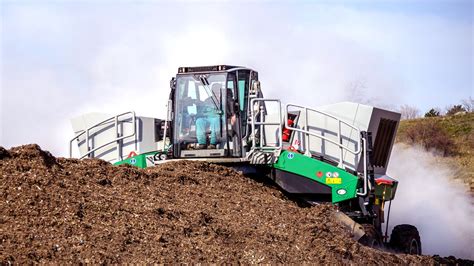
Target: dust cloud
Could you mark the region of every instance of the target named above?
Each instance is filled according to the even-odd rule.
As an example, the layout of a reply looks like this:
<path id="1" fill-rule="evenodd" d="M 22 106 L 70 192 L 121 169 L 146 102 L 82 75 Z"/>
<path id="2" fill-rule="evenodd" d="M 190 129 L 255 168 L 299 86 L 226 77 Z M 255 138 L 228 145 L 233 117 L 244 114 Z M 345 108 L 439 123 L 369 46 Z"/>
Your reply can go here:
<path id="1" fill-rule="evenodd" d="M 450 167 L 439 162 L 435 155 L 420 148 L 397 143 L 393 149 L 388 171 L 389 175 L 399 180 L 399 184 L 396 197 L 392 204 L 390 219 L 390 225 L 392 229 L 395 225 L 407 223 L 415 225 L 420 232 L 422 243 L 423 253 L 429 255 L 438 254 L 444 256 L 452 255 L 462 258 L 474 259 L 473 245 L 474 241 L 474 202 L 464 186 L 455 180 L 454 172 Z"/>

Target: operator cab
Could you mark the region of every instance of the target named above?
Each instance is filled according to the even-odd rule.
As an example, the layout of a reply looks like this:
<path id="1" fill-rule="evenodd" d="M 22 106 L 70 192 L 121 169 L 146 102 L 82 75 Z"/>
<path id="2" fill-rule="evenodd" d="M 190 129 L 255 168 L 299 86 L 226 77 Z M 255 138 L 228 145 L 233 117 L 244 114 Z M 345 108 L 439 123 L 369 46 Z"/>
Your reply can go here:
<path id="1" fill-rule="evenodd" d="M 248 118 L 247 107 L 249 103 L 249 89 L 258 79 L 258 72 L 243 67 L 224 65 L 216 66 L 194 67 L 179 67 L 177 77 L 172 79 L 170 84 L 171 88 L 170 99 L 172 103 L 173 121 L 172 130 L 173 158 L 214 157 L 241 157 L 245 156 L 243 139 L 248 135 L 247 116 Z"/>

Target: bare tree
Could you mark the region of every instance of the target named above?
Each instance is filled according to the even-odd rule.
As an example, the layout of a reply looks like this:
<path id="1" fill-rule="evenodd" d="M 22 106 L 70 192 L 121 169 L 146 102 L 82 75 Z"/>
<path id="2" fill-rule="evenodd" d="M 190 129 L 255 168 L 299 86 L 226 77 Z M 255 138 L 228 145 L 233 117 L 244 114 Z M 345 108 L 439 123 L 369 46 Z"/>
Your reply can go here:
<path id="1" fill-rule="evenodd" d="M 361 80 L 354 80 L 347 84 L 348 98 L 350 98 L 350 100 L 358 102 L 362 101 L 365 95 L 365 90 L 366 88 L 365 81 Z"/>
<path id="2" fill-rule="evenodd" d="M 367 97 L 367 93 L 366 91 L 367 89 L 366 80 L 362 78 L 360 79 L 356 79 L 348 83 L 346 87 L 347 95 L 347 100 L 358 103 L 365 104 L 371 104 L 375 100 L 374 99 Z"/>
<path id="3" fill-rule="evenodd" d="M 461 102 L 464 109 L 468 112 L 474 112 L 474 98 L 472 98 L 471 96 L 467 99 L 463 99 Z"/>
<path id="4" fill-rule="evenodd" d="M 410 119 L 414 119 L 420 117 L 420 110 L 417 108 L 413 106 L 410 106 L 405 104 L 405 105 L 400 106 L 399 111 L 401 114 L 401 119 L 403 120 Z"/>

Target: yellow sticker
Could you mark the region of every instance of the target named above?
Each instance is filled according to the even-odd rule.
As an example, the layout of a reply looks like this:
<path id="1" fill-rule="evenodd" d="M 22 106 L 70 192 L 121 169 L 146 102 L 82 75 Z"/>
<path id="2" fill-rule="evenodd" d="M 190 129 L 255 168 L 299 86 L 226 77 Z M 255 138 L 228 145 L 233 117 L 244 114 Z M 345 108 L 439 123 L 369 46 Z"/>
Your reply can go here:
<path id="1" fill-rule="evenodd" d="M 342 184 L 342 179 L 337 177 L 331 178 L 327 177 L 325 182 L 327 183 L 325 184 Z"/>

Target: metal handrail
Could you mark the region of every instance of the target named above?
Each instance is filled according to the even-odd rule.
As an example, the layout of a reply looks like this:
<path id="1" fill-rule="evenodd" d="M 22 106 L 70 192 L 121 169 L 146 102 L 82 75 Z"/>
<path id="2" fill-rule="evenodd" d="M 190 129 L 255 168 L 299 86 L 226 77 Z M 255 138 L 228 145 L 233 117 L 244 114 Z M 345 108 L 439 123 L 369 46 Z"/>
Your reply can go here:
<path id="1" fill-rule="evenodd" d="M 306 136 L 305 145 L 309 148 L 305 149 L 305 155 L 312 156 L 309 149 L 310 145 L 309 135 L 314 136 L 334 144 L 340 148 L 339 168 L 343 166 L 343 149 L 355 155 L 359 154 L 361 151 L 360 139 L 356 139 L 357 143 L 357 148 L 353 151 L 348 148 L 342 144 L 341 124 L 344 124 L 353 129 L 357 131 L 360 137 L 360 129 L 343 120 L 342 120 L 335 116 L 321 111 L 306 107 L 289 103 L 291 104 L 286 104 L 285 121 L 285 128 L 303 133 Z M 310 111 L 326 116 L 335 120 L 338 122 L 338 129 L 337 133 L 338 143 L 330 139 L 319 134 L 316 134 L 310 131 L 309 132 L 308 117 L 308 111 Z M 289 107 L 294 107 L 299 108 L 304 110 L 305 114 L 305 119 L 303 129 L 299 129 L 288 125 L 288 117 Z"/>
<path id="2" fill-rule="evenodd" d="M 342 168 L 349 165 L 344 164 L 343 155 L 343 149 L 350 153 L 354 155 L 359 155 L 362 151 L 361 144 L 362 140 L 364 149 L 365 152 L 367 148 L 367 140 L 362 137 L 360 139 L 356 139 L 357 143 L 357 149 L 352 150 L 342 144 L 341 124 L 344 124 L 358 132 L 358 136 L 361 136 L 361 133 L 360 129 L 353 125 L 330 114 L 321 111 L 306 107 L 298 105 L 292 104 L 286 104 L 285 120 L 284 123 L 287 129 L 303 133 L 306 137 L 306 142 L 305 140 L 304 147 L 305 155 L 311 156 L 310 150 L 309 139 L 309 135 L 316 137 L 329 142 L 339 147 L 340 151 L 341 151 L 339 161 L 338 167 Z M 338 133 L 337 131 L 338 142 L 335 141 L 316 133 L 309 131 L 308 124 L 308 111 L 312 111 L 334 119 L 338 122 Z M 305 114 L 305 119 L 303 127 L 304 129 L 295 128 L 288 125 L 288 114 L 289 112 L 288 107 L 298 107 L 299 108 L 304 110 Z M 366 196 L 368 191 L 368 186 L 367 165 L 367 161 L 366 154 L 362 153 L 363 161 L 363 192 L 357 192 L 357 195 L 362 196 Z"/>
<path id="3" fill-rule="evenodd" d="M 84 130 L 71 139 L 69 143 L 69 154 L 72 159 L 72 142 L 76 140 L 79 141 L 79 137 L 85 134 L 85 138 L 87 150 L 87 153 L 80 157 L 79 159 L 82 159 L 89 156 L 89 155 L 97 150 L 102 148 L 112 143 L 116 142 L 117 146 L 116 145 L 117 151 L 117 160 L 119 161 L 122 159 L 120 154 L 120 140 L 135 136 L 136 134 L 136 116 L 134 111 L 130 111 L 106 119 Z M 116 138 L 102 145 L 91 150 L 89 146 L 89 138 L 90 138 L 89 134 L 90 130 L 95 128 L 113 122 L 114 124 Z M 119 136 L 118 127 L 119 117 L 130 114 L 131 115 L 133 127 L 133 133 L 126 136 Z M 120 121 L 125 123 L 125 120 Z M 131 118 L 126 118 L 129 119 Z"/>
<path id="4" fill-rule="evenodd" d="M 255 98 L 251 100 L 250 111 L 251 109 L 251 117 L 252 139 L 252 150 L 257 149 L 256 145 L 255 134 L 256 128 L 255 130 L 256 125 L 274 125 L 278 126 L 279 131 L 279 141 L 278 146 L 274 147 L 264 147 L 262 138 L 261 137 L 258 149 L 263 150 L 266 148 L 269 150 L 277 150 L 282 148 L 282 136 L 281 132 L 282 128 L 281 119 L 282 121 L 281 108 L 281 101 L 278 99 Z M 265 122 L 264 119 L 264 106 L 260 104 L 259 112 L 255 114 L 254 106 L 255 102 L 278 102 L 279 123 Z M 255 121 L 257 115 L 260 115 L 260 121 L 258 122 Z M 261 130 L 260 134 L 263 135 L 263 130 Z"/>
<path id="5" fill-rule="evenodd" d="M 365 152 L 364 152 L 363 156 L 363 191 L 362 193 L 358 192 L 357 191 L 357 195 L 366 197 L 365 196 L 367 195 L 369 188 L 368 190 L 368 186 L 370 183 L 368 182 L 367 169 L 367 157 Z M 367 141 L 365 138 L 361 138 L 364 146 L 364 151 L 367 149 Z"/>
<path id="6" fill-rule="evenodd" d="M 353 151 L 349 149 L 341 144 L 337 143 L 337 142 L 313 132 L 308 131 L 296 128 L 291 127 L 287 127 L 288 129 L 292 130 L 306 134 L 317 137 L 324 140 L 329 142 L 337 146 L 339 146 L 339 148 L 346 150 L 351 153 L 355 155 L 359 154 L 361 151 L 362 150 L 357 151 Z M 285 126 L 286 128 L 286 123 L 285 122 Z M 305 151 L 306 153 L 306 148 Z"/>

